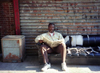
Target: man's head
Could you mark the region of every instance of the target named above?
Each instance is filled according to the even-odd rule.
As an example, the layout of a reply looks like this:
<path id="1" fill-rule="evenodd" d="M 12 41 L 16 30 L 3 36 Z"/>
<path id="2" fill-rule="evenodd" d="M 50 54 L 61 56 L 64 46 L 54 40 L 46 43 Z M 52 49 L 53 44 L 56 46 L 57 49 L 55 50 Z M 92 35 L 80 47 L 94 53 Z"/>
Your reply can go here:
<path id="1" fill-rule="evenodd" d="M 53 33 L 55 28 L 55 24 L 53 23 L 49 23 L 48 28 L 49 32 L 52 33 Z"/>

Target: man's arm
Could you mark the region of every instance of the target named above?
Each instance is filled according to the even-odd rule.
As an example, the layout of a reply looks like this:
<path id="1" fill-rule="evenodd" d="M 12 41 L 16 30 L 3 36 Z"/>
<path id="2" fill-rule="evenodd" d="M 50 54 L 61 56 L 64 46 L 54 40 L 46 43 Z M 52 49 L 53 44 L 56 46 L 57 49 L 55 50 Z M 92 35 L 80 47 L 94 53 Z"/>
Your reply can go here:
<path id="1" fill-rule="evenodd" d="M 59 34 L 59 40 L 62 39 L 64 39 L 62 35 L 63 34 Z"/>
<path id="2" fill-rule="evenodd" d="M 59 33 L 59 41 L 64 42 L 65 42 L 64 38 L 63 38 L 62 34 Z"/>
<path id="3" fill-rule="evenodd" d="M 35 39 L 35 42 L 38 43 L 38 42 L 41 43 L 43 42 L 43 38 L 42 35 L 38 35 Z"/>

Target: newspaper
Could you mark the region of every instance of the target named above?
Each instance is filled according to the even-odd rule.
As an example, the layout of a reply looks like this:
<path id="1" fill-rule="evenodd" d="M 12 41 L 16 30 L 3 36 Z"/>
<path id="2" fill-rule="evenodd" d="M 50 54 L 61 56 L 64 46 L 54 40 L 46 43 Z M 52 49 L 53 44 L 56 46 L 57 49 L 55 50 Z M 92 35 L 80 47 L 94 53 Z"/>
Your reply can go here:
<path id="1" fill-rule="evenodd" d="M 47 38 L 43 36 L 43 41 L 49 45 L 51 47 L 55 47 L 65 41 L 62 40 L 64 39 L 54 41 L 50 40 Z"/>

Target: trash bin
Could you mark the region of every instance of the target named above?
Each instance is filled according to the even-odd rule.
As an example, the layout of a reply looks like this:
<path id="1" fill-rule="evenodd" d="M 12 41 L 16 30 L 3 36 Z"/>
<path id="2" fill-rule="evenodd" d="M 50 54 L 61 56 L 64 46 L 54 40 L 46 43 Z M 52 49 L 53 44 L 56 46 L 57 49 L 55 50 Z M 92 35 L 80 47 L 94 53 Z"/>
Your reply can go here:
<path id="1" fill-rule="evenodd" d="M 25 43 L 25 36 L 23 35 L 8 35 L 4 37 L 1 39 L 2 48 L 3 62 L 22 62 L 25 56 L 25 47 L 24 49 Z"/>

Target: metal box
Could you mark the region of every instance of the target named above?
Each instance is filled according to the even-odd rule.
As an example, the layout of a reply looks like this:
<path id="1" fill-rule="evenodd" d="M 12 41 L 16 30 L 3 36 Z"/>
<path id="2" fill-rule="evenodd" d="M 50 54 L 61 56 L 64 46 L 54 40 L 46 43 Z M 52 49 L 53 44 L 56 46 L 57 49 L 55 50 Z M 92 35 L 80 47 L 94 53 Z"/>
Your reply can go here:
<path id="1" fill-rule="evenodd" d="M 3 63 L 4 62 L 19 62 L 23 61 L 25 54 L 25 47 L 24 49 L 25 43 L 25 36 L 21 35 L 8 35 L 6 36 L 1 39 L 2 47 Z"/>

